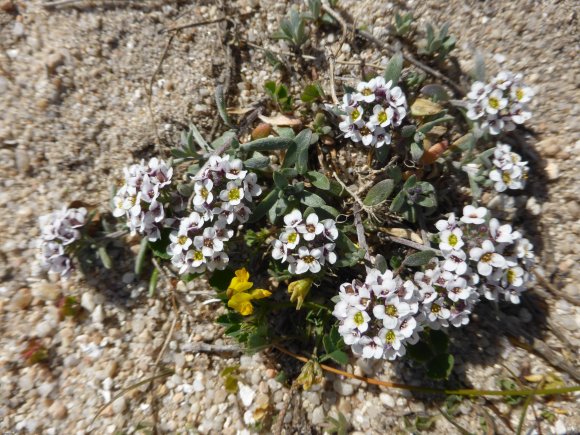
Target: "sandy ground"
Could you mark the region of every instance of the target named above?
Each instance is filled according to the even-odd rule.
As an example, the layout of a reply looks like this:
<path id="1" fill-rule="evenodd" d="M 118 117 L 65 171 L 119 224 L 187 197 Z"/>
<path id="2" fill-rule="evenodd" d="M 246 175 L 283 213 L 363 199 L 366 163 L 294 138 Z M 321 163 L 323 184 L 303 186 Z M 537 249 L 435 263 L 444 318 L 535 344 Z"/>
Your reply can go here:
<path id="1" fill-rule="evenodd" d="M 212 323 L 216 313 L 184 288 L 180 289 L 192 309 L 177 316 L 175 332 L 160 363 L 177 371 L 173 376 L 134 390 L 115 402 L 90 426 L 100 407 L 122 389 L 152 374 L 159 351 L 175 318 L 162 292 L 158 299 L 146 299 L 146 284 L 135 277 L 128 262 L 118 258 L 120 273 L 102 281 L 74 276 L 67 283 L 48 279 L 34 260 L 38 216 L 77 199 L 107 208 L 110 188 L 125 164 L 156 153 L 166 155 L 190 120 L 208 135 L 216 115 L 212 97 L 215 83 L 225 80 L 224 24 L 213 24 L 179 31 L 169 46 L 166 28 L 221 16 L 223 12 L 211 1 L 80 2 L 47 9 L 38 1 L 1 0 L 0 5 L 0 187 L 0 369 L 0 429 L 20 433 L 85 433 L 92 426 L 96 433 L 134 433 L 140 425 L 168 433 L 179 430 L 194 433 L 237 433 L 261 429 L 252 421 L 257 409 L 280 410 L 289 390 L 274 380 L 275 372 L 264 355 L 246 356 L 198 353 L 196 343 L 224 344 L 221 330 Z M 529 153 L 546 177 L 531 181 L 531 191 L 512 205 L 516 214 L 520 208 L 535 216 L 534 233 L 541 243 L 541 273 L 562 292 L 577 298 L 580 294 L 580 216 L 579 189 L 580 137 L 579 108 L 578 20 L 574 1 L 407 1 L 387 2 L 345 0 L 339 3 L 340 10 L 376 36 L 384 38 L 394 10 L 413 10 L 418 23 L 449 21 L 458 41 L 456 55 L 465 70 L 472 68 L 473 50 L 480 50 L 491 73 L 505 68 L 524 73 L 536 92 Z M 393 433 L 404 428 L 404 419 L 426 414 L 437 416 L 432 433 L 454 433 L 455 429 L 439 415 L 436 402 L 394 390 L 383 391 L 330 376 L 324 388 L 296 395 L 287 415 L 287 433 L 319 433 L 326 418 L 342 411 L 357 433 Z M 493 388 L 510 374 L 558 372 L 569 385 L 575 383 L 570 375 L 512 344 L 476 319 L 469 333 L 478 338 L 477 343 L 456 341 L 468 349 L 457 365 L 460 374 L 476 387 Z M 540 327 L 537 337 L 570 364 L 578 363 L 580 314 L 578 307 L 546 291 L 539 293 L 551 324 Z M 285 48 L 268 37 L 290 4 L 267 0 L 239 0 L 230 4 L 225 12 L 237 21 L 235 29 L 240 39 L 279 50 Z M 244 107 L 262 97 L 260 88 L 267 79 L 279 77 L 266 62 L 260 50 L 243 48 L 230 81 L 230 107 Z M 580 430 L 580 418 L 574 398 L 552 402 L 537 400 L 536 411 L 549 409 L 556 413 L 556 423 L 541 422 L 544 432 L 564 428 L 570 433 Z M 225 391 L 220 370 L 239 363 L 239 380 L 255 392 L 250 407 Z M 77 295 L 88 315 L 81 321 L 59 321 L 55 305 L 61 294 Z M 50 351 L 50 364 L 25 367 L 20 356 L 30 338 L 38 338 Z M 462 402 L 457 421 L 472 432 L 480 431 L 481 402 Z M 339 59 L 385 61 L 374 49 L 352 41 L 343 46 Z M 353 361 L 347 370 L 374 374 L 387 381 L 396 376 L 408 381 L 412 373 L 390 367 L 377 368 Z M 537 329 L 536 320 L 524 306 L 507 312 L 506 317 L 524 328 Z M 319 44 L 336 47 L 340 33 L 318 34 Z M 357 68 L 338 66 L 337 75 L 346 79 L 358 77 Z M 501 412 L 510 410 L 506 403 L 495 401 Z M 508 428 L 498 421 L 498 433 L 510 433 Z M 533 427 L 534 415 L 528 411 L 527 427 Z M 324 85 L 328 84 L 326 71 L 319 71 Z M 512 413 L 512 425 L 517 425 L 518 411 Z"/>

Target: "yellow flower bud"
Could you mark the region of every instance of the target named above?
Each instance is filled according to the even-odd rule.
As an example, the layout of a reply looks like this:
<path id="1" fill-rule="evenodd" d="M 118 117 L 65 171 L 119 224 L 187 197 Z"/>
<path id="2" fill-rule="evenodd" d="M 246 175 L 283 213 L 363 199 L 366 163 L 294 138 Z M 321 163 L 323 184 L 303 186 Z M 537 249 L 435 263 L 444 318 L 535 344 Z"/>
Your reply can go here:
<path id="1" fill-rule="evenodd" d="M 303 303 L 311 288 L 313 282 L 312 278 L 307 278 L 290 283 L 288 287 L 288 291 L 291 295 L 290 300 L 297 303 L 296 308 L 298 310 L 300 309 Z"/>
<path id="2" fill-rule="evenodd" d="M 314 360 L 309 360 L 303 367 L 300 374 L 296 380 L 299 385 L 302 385 L 304 390 L 309 390 L 313 384 L 321 384 L 324 379 L 322 368 L 318 362 Z"/>

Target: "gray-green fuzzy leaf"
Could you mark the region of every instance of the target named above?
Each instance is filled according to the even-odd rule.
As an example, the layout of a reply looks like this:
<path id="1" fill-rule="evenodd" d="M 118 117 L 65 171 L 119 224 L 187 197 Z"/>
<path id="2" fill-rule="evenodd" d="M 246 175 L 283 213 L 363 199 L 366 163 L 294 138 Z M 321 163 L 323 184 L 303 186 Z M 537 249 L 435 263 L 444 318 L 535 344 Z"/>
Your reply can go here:
<path id="1" fill-rule="evenodd" d="M 395 185 L 394 181 L 390 179 L 386 179 L 379 182 L 372 187 L 367 194 L 363 201 L 364 205 L 369 206 L 374 206 L 379 204 L 386 200 L 390 196 L 393 191 Z"/>

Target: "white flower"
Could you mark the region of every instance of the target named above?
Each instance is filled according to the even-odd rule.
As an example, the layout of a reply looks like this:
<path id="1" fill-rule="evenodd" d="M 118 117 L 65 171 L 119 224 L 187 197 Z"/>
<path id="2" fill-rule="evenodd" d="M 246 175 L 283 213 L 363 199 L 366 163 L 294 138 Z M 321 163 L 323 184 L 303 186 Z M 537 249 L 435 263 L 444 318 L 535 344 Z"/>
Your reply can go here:
<path id="1" fill-rule="evenodd" d="M 483 99 L 487 92 L 487 88 L 485 84 L 481 82 L 477 81 L 472 84 L 470 91 L 467 95 L 467 98 L 473 100 L 477 101 Z"/>
<path id="2" fill-rule="evenodd" d="M 457 250 L 461 248 L 464 244 L 462 239 L 463 233 L 460 228 L 455 228 L 452 230 L 445 230 L 441 232 L 440 237 L 439 249 L 443 251 L 448 251 Z"/>
<path id="3" fill-rule="evenodd" d="M 198 212 L 192 212 L 188 217 L 181 219 L 180 224 L 180 233 L 184 234 L 188 234 L 190 232 L 194 232 L 200 230 L 203 226 L 205 221 L 202 217 Z"/>
<path id="4" fill-rule="evenodd" d="M 400 320 L 399 327 L 399 332 L 402 337 L 407 338 L 411 337 L 414 333 L 417 328 L 417 323 L 416 319 L 412 316 L 408 316 Z"/>
<path id="5" fill-rule="evenodd" d="M 450 213 L 450 214 L 447 220 L 441 220 L 437 221 L 435 225 L 437 229 L 441 232 L 445 231 L 446 230 L 452 231 L 453 230 L 457 227 L 457 223 L 456 218 L 454 213 Z"/>
<path id="6" fill-rule="evenodd" d="M 214 252 L 218 252 L 223 250 L 223 242 L 216 237 L 216 230 L 212 227 L 208 227 L 204 229 L 202 236 L 196 236 L 193 241 L 193 243 L 197 250 L 201 250 L 201 251 L 205 257 L 212 257 L 214 254 Z"/>
<path id="7" fill-rule="evenodd" d="M 297 227 L 302 221 L 302 216 L 301 212 L 297 209 L 294 209 L 288 214 L 284 216 L 284 222 L 287 227 Z"/>
<path id="8" fill-rule="evenodd" d="M 398 350 L 402 347 L 402 343 L 405 338 L 401 333 L 398 328 L 383 328 L 378 331 L 378 336 L 381 337 L 385 347 L 393 349 Z"/>
<path id="9" fill-rule="evenodd" d="M 347 315 L 343 323 L 344 327 L 350 329 L 356 330 L 362 333 L 366 332 L 368 328 L 368 322 L 371 320 L 370 317 L 366 311 L 357 309 L 352 307 L 347 311 Z"/>
<path id="10" fill-rule="evenodd" d="M 394 110 L 390 107 L 385 108 L 381 105 L 378 104 L 373 107 L 373 114 L 370 118 L 370 122 L 375 125 L 382 127 L 386 127 L 391 124 L 392 119 L 394 115 Z"/>
<path id="11" fill-rule="evenodd" d="M 367 336 L 363 336 L 353 348 L 353 352 L 362 355 L 362 357 L 367 359 L 371 358 L 378 359 L 382 358 L 384 352 L 383 347 L 384 345 L 382 341 L 379 337 L 375 337 L 371 338 Z"/>
<path id="12" fill-rule="evenodd" d="M 363 119 L 364 109 L 360 106 L 351 107 L 353 106 L 348 106 L 344 108 L 348 116 L 348 125 L 350 126 L 354 125 L 358 127 L 362 126 L 364 123 Z"/>
<path id="13" fill-rule="evenodd" d="M 215 231 L 216 239 L 223 241 L 228 241 L 233 235 L 234 231 L 227 226 L 227 220 L 218 218 L 213 227 Z"/>
<path id="14" fill-rule="evenodd" d="M 169 237 L 171 242 L 167 249 L 169 254 L 174 255 L 179 254 L 184 251 L 187 251 L 193 242 L 188 236 L 180 231 L 172 231 Z"/>
<path id="15" fill-rule="evenodd" d="M 400 301 L 399 297 L 393 294 L 386 297 L 384 304 L 376 305 L 373 309 L 373 314 L 377 319 L 382 320 L 385 328 L 391 329 L 396 327 L 400 317 L 404 317 L 410 313 L 410 309 L 409 304 Z"/>
<path id="16" fill-rule="evenodd" d="M 489 176 L 491 180 L 495 182 L 494 187 L 497 192 L 502 192 L 508 189 L 522 189 L 524 186 L 524 181 L 522 177 L 522 169 L 518 166 L 512 166 L 512 168 L 508 170 L 499 170 L 495 169 L 489 172 Z"/>
<path id="17" fill-rule="evenodd" d="M 484 130 L 489 130 L 489 133 L 493 135 L 499 135 L 506 126 L 506 122 L 501 118 L 495 115 L 491 115 L 482 123 L 481 128 Z"/>
<path id="18" fill-rule="evenodd" d="M 236 181 L 231 181 L 227 183 L 226 189 L 225 189 L 220 192 L 220 199 L 225 202 L 230 206 L 235 206 L 240 204 L 244 197 L 244 191 Z"/>
<path id="19" fill-rule="evenodd" d="M 476 208 L 471 205 L 466 205 L 463 210 L 463 215 L 461 221 L 465 223 L 478 225 L 485 223 L 485 218 L 488 212 L 488 210 L 484 207 L 480 207 Z"/>
<path id="20" fill-rule="evenodd" d="M 527 108 L 526 106 L 519 104 L 514 104 L 509 108 L 509 113 L 511 117 L 511 121 L 516 124 L 522 124 L 531 118 L 532 114 Z"/>
<path id="21" fill-rule="evenodd" d="M 148 174 L 158 186 L 158 188 L 162 188 L 171 183 L 171 179 L 173 174 L 173 168 L 167 165 L 164 161 L 154 157 L 149 160 L 148 165 L 149 169 Z"/>
<path id="22" fill-rule="evenodd" d="M 376 127 L 374 131 L 373 132 L 374 138 L 373 143 L 374 141 L 374 146 L 375 148 L 379 148 L 386 144 L 390 144 L 392 139 L 390 134 L 386 132 L 384 128 L 380 127 Z"/>
<path id="23" fill-rule="evenodd" d="M 335 247 L 335 243 L 327 243 L 323 245 L 322 249 L 323 253 L 322 260 L 323 265 L 326 260 L 329 264 L 333 264 L 336 263 L 337 259 L 337 255 L 334 251 Z"/>
<path id="24" fill-rule="evenodd" d="M 206 179 L 202 181 L 196 181 L 194 184 L 194 190 L 195 194 L 193 200 L 194 206 L 201 206 L 205 204 L 211 204 L 213 200 L 213 192 L 212 194 L 213 183 L 211 179 Z"/>
<path id="25" fill-rule="evenodd" d="M 359 131 L 361 140 L 364 146 L 371 146 L 375 144 L 376 138 L 373 132 L 375 128 L 375 125 L 370 122 L 367 122 L 366 124 L 361 127 Z"/>
<path id="26" fill-rule="evenodd" d="M 229 162 L 229 164 L 225 174 L 226 178 L 230 180 L 244 180 L 248 171 L 244 169 L 242 161 L 238 159 Z"/>
<path id="27" fill-rule="evenodd" d="M 321 269 L 321 265 L 319 261 L 322 255 L 322 250 L 317 248 L 309 250 L 308 248 L 304 247 L 300 247 L 298 250 L 298 256 L 296 259 L 296 263 L 290 265 L 289 269 L 291 273 L 296 274 L 301 274 L 305 273 L 309 271 L 312 273 L 318 273 Z"/>
<path id="28" fill-rule="evenodd" d="M 297 247 L 300 241 L 300 235 L 294 227 L 289 227 L 281 233 L 280 237 L 280 241 L 286 245 L 288 249 L 293 249 Z"/>
<path id="29" fill-rule="evenodd" d="M 336 240 L 338 238 L 339 232 L 338 234 L 338 229 L 336 227 L 336 223 L 334 220 L 330 219 L 325 219 L 320 222 L 323 226 L 324 227 L 323 232 L 324 236 L 328 239 L 332 241 Z"/>
<path id="30" fill-rule="evenodd" d="M 458 302 L 460 300 L 466 300 L 471 295 L 472 289 L 467 285 L 467 281 L 463 278 L 459 277 L 454 280 L 447 283 L 446 289 L 448 293 L 447 292 L 447 297 L 454 302 Z"/>
<path id="31" fill-rule="evenodd" d="M 507 98 L 503 98 L 503 92 L 499 89 L 495 89 L 497 90 L 492 91 L 486 99 L 484 99 L 484 103 L 486 107 L 486 112 L 492 115 L 496 115 L 499 111 L 503 109 L 507 106 L 508 102 Z"/>
<path id="32" fill-rule="evenodd" d="M 285 262 L 287 258 L 288 252 L 288 246 L 279 240 L 273 240 L 272 258 L 276 260 L 280 260 L 283 262 Z"/>
<path id="33" fill-rule="evenodd" d="M 200 273 L 206 270 L 206 258 L 201 250 L 189 250 L 185 256 L 184 264 L 179 271 L 180 274 L 184 274 L 191 268 L 195 273 Z"/>
<path id="34" fill-rule="evenodd" d="M 396 282 L 394 279 L 392 271 L 388 270 L 382 273 L 377 269 L 373 269 L 368 272 L 366 277 L 365 284 L 372 290 L 376 297 L 385 297 L 396 289 Z"/>
<path id="35" fill-rule="evenodd" d="M 261 187 L 257 183 L 257 175 L 254 173 L 249 173 L 245 176 L 243 184 L 245 195 L 246 200 L 252 201 L 252 197 L 255 197 L 261 195 L 262 191 Z"/>
<path id="36" fill-rule="evenodd" d="M 482 244 L 481 248 L 477 247 L 470 249 L 470 259 L 478 262 L 477 267 L 478 273 L 483 276 L 490 276 L 494 268 L 504 268 L 506 264 L 506 261 L 503 256 L 495 252 L 495 248 L 493 244 L 490 240 L 485 240 Z"/>
<path id="37" fill-rule="evenodd" d="M 360 82 L 357 87 L 358 94 L 355 94 L 355 99 L 358 101 L 363 101 L 367 103 L 372 103 L 375 99 L 375 86 L 376 88 L 375 82 L 372 81 L 368 82 Z"/>
<path id="38" fill-rule="evenodd" d="M 466 254 L 463 250 L 453 250 L 445 253 L 445 260 L 442 266 L 445 271 L 454 272 L 458 275 L 463 275 L 467 271 Z"/>
<path id="39" fill-rule="evenodd" d="M 524 282 L 524 271 L 521 267 L 515 266 L 517 267 L 510 267 L 505 270 L 501 279 L 502 286 L 506 287 L 515 287 L 517 288 L 522 286 Z"/>
<path id="40" fill-rule="evenodd" d="M 505 243 L 510 244 L 521 237 L 521 234 L 517 231 L 512 231 L 512 228 L 510 224 L 501 225 L 497 219 L 493 218 L 489 220 L 489 230 L 492 240 L 498 243 Z"/>
<path id="41" fill-rule="evenodd" d="M 427 310 L 427 317 L 430 322 L 436 322 L 439 320 L 445 320 L 449 318 L 451 313 L 449 309 L 445 307 L 445 303 L 443 298 L 439 298 L 433 302 L 429 305 L 426 306 Z"/>
<path id="42" fill-rule="evenodd" d="M 534 95 L 534 92 L 532 88 L 523 84 L 516 84 L 510 88 L 510 95 L 513 100 L 519 103 L 529 103 Z"/>
<path id="43" fill-rule="evenodd" d="M 515 247 L 516 255 L 519 259 L 523 259 L 525 263 L 529 265 L 529 264 L 533 263 L 534 259 L 533 244 L 529 240 L 525 238 L 520 239 L 516 240 Z"/>
<path id="44" fill-rule="evenodd" d="M 319 218 L 315 213 L 311 213 L 306 219 L 304 223 L 297 226 L 296 228 L 299 233 L 303 235 L 304 240 L 308 241 L 312 241 L 317 235 L 321 234 L 324 230 L 324 225 L 319 222 Z"/>
<path id="45" fill-rule="evenodd" d="M 396 108 L 400 107 L 404 108 L 406 105 L 406 98 L 401 88 L 397 86 L 390 89 L 387 93 L 386 99 L 388 103 L 392 106 Z M 394 112 L 397 113 L 397 111 Z"/>

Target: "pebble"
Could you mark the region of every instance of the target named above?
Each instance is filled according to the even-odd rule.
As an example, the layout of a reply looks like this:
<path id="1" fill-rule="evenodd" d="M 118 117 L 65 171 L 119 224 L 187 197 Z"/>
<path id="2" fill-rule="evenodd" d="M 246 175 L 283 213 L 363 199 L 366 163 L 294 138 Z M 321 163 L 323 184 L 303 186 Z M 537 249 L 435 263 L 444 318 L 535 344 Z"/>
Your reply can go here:
<path id="1" fill-rule="evenodd" d="M 98 324 L 102 323 L 105 317 L 102 305 L 98 305 L 93 312 L 91 316 L 92 321 Z"/>
<path id="2" fill-rule="evenodd" d="M 346 381 L 345 380 L 335 379 L 333 383 L 333 387 L 336 392 L 337 393 L 342 396 L 349 396 L 353 394 L 354 392 L 354 386 Z"/>
<path id="3" fill-rule="evenodd" d="M 580 285 L 577 283 L 571 283 L 566 285 L 563 289 L 564 292 L 571 296 L 576 297 L 580 297 Z"/>
<path id="4" fill-rule="evenodd" d="M 537 216 L 541 214 L 542 210 L 541 204 L 539 204 L 535 198 L 536 197 L 530 197 L 526 203 L 526 208 L 532 215 Z"/>
<path id="5" fill-rule="evenodd" d="M 386 393 L 381 393 L 379 397 L 381 402 L 382 403 L 386 406 L 390 408 L 393 408 L 395 405 L 395 399 L 390 395 Z"/>
<path id="6" fill-rule="evenodd" d="M 118 371 L 118 364 L 116 360 L 111 360 L 107 365 L 106 369 L 105 370 L 106 376 L 110 378 L 114 378 L 116 375 Z"/>
<path id="7" fill-rule="evenodd" d="M 32 294 L 30 288 L 22 288 L 16 291 L 14 295 L 11 299 L 9 307 L 11 311 L 16 311 L 26 309 L 30 304 L 32 300 Z"/>
<path id="8" fill-rule="evenodd" d="M 560 173 L 558 164 L 554 161 L 549 161 L 545 168 L 546 173 L 549 180 L 553 181 L 558 179 Z"/>
<path id="9" fill-rule="evenodd" d="M 16 167 L 20 175 L 27 175 L 31 167 L 30 162 L 30 158 L 26 149 L 18 147 L 15 152 L 15 159 Z"/>
<path id="10" fill-rule="evenodd" d="M 54 301 L 58 299 L 61 293 L 59 288 L 56 284 L 45 281 L 42 281 L 35 283 L 31 286 L 32 294 L 36 298 L 47 301 L 50 300 Z"/>
<path id="11" fill-rule="evenodd" d="M 49 413 L 53 418 L 58 419 L 64 419 L 67 415 L 68 411 L 66 407 L 65 407 L 63 403 L 57 400 L 58 401 L 53 402 L 49 409 Z"/>
<path id="12" fill-rule="evenodd" d="M 65 59 L 64 55 L 60 52 L 56 52 L 49 55 L 46 59 L 46 64 L 47 70 L 50 74 L 54 74 L 56 68 L 64 63 Z"/>
<path id="13" fill-rule="evenodd" d="M 115 414 L 120 414 L 124 412 L 127 406 L 125 397 L 121 396 L 112 403 L 112 409 Z"/>
<path id="14" fill-rule="evenodd" d="M 87 291 L 82 294 L 80 303 L 83 308 L 92 313 L 96 306 L 93 293 L 88 291 Z"/>
<path id="15" fill-rule="evenodd" d="M 318 406 L 313 410 L 312 415 L 312 421 L 311 419 L 312 424 L 317 425 L 318 425 L 322 424 L 325 420 L 325 415 L 324 410 L 322 406 Z"/>

